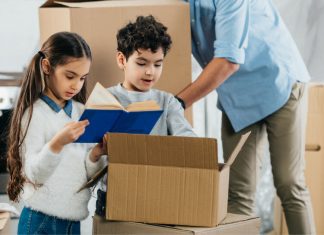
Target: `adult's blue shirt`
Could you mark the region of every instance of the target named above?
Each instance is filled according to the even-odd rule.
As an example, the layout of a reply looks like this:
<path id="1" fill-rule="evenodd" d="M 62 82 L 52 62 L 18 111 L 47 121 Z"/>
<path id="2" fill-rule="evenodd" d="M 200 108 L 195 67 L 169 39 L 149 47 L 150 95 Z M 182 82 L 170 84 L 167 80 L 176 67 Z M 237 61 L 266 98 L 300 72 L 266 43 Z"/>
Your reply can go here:
<path id="1" fill-rule="evenodd" d="M 305 82 L 309 81 L 310 77 L 306 67 L 291 36 L 278 13 L 271 0 L 189 0 L 190 6 L 192 41 L 192 53 L 203 68 L 215 57 L 227 59 L 232 62 L 240 64 L 239 70 L 228 79 L 217 89 L 219 106 L 228 116 L 235 131 L 238 131 L 264 118 L 282 107 L 287 101 L 290 95 L 292 86 L 296 81 Z"/>

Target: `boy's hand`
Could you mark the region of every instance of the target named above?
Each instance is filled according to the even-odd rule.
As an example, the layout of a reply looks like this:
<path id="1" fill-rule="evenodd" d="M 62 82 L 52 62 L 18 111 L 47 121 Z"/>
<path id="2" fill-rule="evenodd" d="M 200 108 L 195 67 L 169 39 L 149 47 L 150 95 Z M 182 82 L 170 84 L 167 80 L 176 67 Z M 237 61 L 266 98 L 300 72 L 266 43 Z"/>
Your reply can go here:
<path id="1" fill-rule="evenodd" d="M 64 128 L 55 135 L 50 142 L 49 145 L 51 149 L 54 153 L 59 153 L 65 145 L 73 142 L 79 138 L 84 132 L 87 125 L 88 126 L 90 121 L 86 120 L 82 120 L 84 121 L 75 122 L 71 122 L 65 125 Z"/>
<path id="2" fill-rule="evenodd" d="M 103 138 L 103 142 L 96 144 L 94 148 L 92 150 L 90 154 L 90 160 L 93 162 L 97 162 L 100 158 L 102 155 L 106 155 L 107 153 L 107 143 L 105 139 L 106 138 Z"/>

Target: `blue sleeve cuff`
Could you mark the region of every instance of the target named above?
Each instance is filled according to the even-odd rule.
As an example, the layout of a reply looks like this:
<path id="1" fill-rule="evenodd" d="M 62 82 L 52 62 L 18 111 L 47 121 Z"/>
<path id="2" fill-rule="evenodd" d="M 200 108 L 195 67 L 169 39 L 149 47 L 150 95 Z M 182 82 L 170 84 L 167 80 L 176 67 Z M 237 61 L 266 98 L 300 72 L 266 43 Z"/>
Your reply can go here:
<path id="1" fill-rule="evenodd" d="M 240 64 L 244 64 L 245 60 L 245 49 L 243 48 L 239 48 L 236 46 L 227 42 L 216 40 L 214 43 L 214 57 L 217 58 L 225 58 L 230 61 L 234 63 Z"/>

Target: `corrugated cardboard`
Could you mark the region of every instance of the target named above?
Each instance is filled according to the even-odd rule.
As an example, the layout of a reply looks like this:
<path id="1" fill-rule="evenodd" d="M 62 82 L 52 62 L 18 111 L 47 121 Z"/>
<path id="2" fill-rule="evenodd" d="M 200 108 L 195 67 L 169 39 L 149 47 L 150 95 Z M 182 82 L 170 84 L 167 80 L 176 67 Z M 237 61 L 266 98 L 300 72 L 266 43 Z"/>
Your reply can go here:
<path id="1" fill-rule="evenodd" d="M 324 99 L 324 84 L 311 84 L 309 87 L 307 127 L 306 132 L 306 151 L 305 156 L 306 166 L 305 171 L 306 183 L 310 193 L 313 207 L 313 210 L 317 234 L 324 234 L 324 206 L 323 202 L 324 194 L 324 185 L 322 181 L 324 174 L 323 168 L 324 164 L 324 114 L 324 107 L 323 103 Z M 288 234 L 286 223 L 281 207 L 277 212 L 281 214 L 276 216 L 281 218 L 280 223 L 275 223 L 274 228 L 278 231 L 277 234 Z M 280 203 L 280 199 L 276 199 L 279 203 Z"/>
<path id="2" fill-rule="evenodd" d="M 254 235 L 259 234 L 260 226 L 260 219 L 243 215 L 227 214 L 226 218 L 222 222 L 219 226 L 210 228 L 196 227 L 174 226 L 168 226 L 148 224 L 131 222 L 116 222 L 104 220 L 102 217 L 95 215 L 93 218 L 93 234 L 168 234 L 173 235 L 171 234 L 206 235 L 219 235 L 224 234 L 239 235 L 243 234 Z"/>
<path id="3" fill-rule="evenodd" d="M 216 139 L 184 137 L 119 134 L 107 134 L 108 152 L 109 157 L 106 218 L 109 220 L 130 221 L 138 222 L 212 227 L 217 225 L 225 218 L 227 211 L 229 169 L 249 134 L 243 136 L 226 164 L 218 164 Z"/>
<path id="4" fill-rule="evenodd" d="M 135 0 L 113 1 L 92 1 L 86 2 L 81 0 L 77 3 L 71 0 L 54 4 L 53 0 L 49 0 L 39 9 L 41 42 L 43 43 L 49 36 L 58 31 L 71 31 L 80 34 L 90 45 L 93 55 L 93 64 L 91 70 L 91 77 L 88 81 L 88 90 L 91 91 L 97 81 L 107 87 L 113 86 L 123 81 L 124 75 L 117 65 L 115 56 L 117 47 L 116 36 L 117 31 L 130 21 L 134 21 L 138 15 L 147 15 L 151 14 L 168 27 L 168 31 L 172 38 L 173 43 L 170 51 L 164 60 L 163 73 L 155 88 L 167 91 L 176 94 L 191 82 L 191 48 L 190 17 L 189 4 L 182 1 L 172 0 Z M 190 107 L 185 113 L 188 120 L 192 123 L 192 110 Z"/>

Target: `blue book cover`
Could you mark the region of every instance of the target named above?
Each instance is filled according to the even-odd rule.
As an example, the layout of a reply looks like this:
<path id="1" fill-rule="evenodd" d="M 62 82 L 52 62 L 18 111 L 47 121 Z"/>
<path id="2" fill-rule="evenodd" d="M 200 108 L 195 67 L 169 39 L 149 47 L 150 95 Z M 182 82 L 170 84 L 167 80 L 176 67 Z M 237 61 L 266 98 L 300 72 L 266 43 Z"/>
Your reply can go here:
<path id="1" fill-rule="evenodd" d="M 139 134 L 149 134 L 153 128 L 163 112 L 155 102 L 151 101 L 134 103 L 129 106 L 130 110 L 129 111 L 122 107 L 113 95 L 108 92 L 104 87 L 97 83 L 86 104 L 85 109 L 79 120 L 89 120 L 89 124 L 86 128 L 84 134 L 79 137 L 75 142 L 78 143 L 97 143 L 101 142 L 104 135 L 108 132 Z M 148 104 L 148 107 L 144 106 Z"/>

